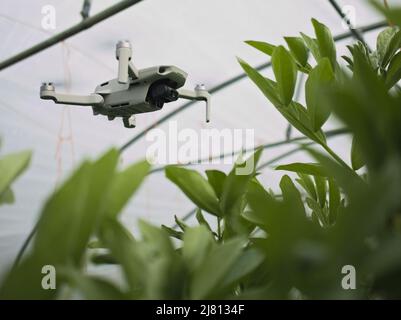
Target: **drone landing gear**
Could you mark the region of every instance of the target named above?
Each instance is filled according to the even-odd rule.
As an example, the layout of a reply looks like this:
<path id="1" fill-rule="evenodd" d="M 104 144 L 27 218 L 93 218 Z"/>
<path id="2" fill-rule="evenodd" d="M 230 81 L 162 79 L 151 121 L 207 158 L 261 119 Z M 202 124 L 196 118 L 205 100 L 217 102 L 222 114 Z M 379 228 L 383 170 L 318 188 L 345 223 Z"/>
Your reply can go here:
<path id="1" fill-rule="evenodd" d="M 135 128 L 136 126 L 136 120 L 135 115 L 131 115 L 130 117 L 123 117 L 123 122 L 125 127 L 128 128 Z"/>

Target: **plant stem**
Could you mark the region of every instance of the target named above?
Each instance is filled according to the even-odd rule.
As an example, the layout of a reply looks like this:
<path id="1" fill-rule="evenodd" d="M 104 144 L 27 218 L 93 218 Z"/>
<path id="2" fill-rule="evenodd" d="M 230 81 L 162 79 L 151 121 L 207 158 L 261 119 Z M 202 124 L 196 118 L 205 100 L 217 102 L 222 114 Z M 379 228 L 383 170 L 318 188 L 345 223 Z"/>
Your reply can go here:
<path id="1" fill-rule="evenodd" d="M 321 146 L 329 153 L 331 157 L 335 160 L 346 169 L 350 171 L 353 175 L 358 177 L 359 179 L 359 175 L 343 160 L 326 144 L 325 143 L 321 143 Z"/>

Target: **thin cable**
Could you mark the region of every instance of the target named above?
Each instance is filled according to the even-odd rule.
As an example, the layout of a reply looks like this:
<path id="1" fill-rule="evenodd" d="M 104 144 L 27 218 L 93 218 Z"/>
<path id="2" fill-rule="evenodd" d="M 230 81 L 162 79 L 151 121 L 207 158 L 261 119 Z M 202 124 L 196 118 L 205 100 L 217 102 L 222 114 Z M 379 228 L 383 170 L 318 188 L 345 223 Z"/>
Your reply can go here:
<path id="1" fill-rule="evenodd" d="M 358 40 L 364 44 L 369 48 L 364 39 L 363 35 L 356 29 L 355 29 L 347 15 L 343 12 L 341 8 L 336 1 L 337 0 L 328 0 L 338 14 L 347 25 L 353 37 Z"/>

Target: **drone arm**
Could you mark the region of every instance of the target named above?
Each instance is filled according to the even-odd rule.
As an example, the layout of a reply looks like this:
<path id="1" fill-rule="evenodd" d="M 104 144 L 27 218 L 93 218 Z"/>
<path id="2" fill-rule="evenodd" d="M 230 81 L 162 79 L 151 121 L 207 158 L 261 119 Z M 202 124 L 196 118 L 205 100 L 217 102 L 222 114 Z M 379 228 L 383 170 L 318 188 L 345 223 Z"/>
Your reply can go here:
<path id="1" fill-rule="evenodd" d="M 206 103 L 206 122 L 210 122 L 210 114 L 211 100 L 211 96 L 207 90 L 195 88 L 195 90 L 194 91 L 185 89 L 179 89 L 177 90 L 180 98 L 182 98 L 190 100 L 205 101 Z"/>
<path id="2" fill-rule="evenodd" d="M 118 82 L 121 83 L 128 83 L 129 75 L 129 71 L 132 71 L 130 64 L 131 66 L 130 59 L 131 61 L 132 52 L 131 45 L 129 41 L 121 41 L 117 43 L 116 52 L 116 57 L 118 61 Z"/>
<path id="3" fill-rule="evenodd" d="M 100 105 L 104 103 L 104 100 L 102 96 L 98 94 L 82 95 L 76 95 L 64 94 L 56 93 L 53 84 L 43 84 L 40 89 L 40 95 L 41 99 L 48 100 L 53 100 L 55 103 L 60 104 L 78 105 L 85 106 L 89 106 Z"/>

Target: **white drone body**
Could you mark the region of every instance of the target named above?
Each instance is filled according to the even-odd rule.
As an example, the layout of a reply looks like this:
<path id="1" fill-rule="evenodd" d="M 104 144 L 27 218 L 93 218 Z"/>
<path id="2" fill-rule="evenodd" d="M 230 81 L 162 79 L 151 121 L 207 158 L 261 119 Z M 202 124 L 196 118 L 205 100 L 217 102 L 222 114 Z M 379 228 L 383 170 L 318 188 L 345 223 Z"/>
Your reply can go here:
<path id="1" fill-rule="evenodd" d="M 129 41 L 121 41 L 117 43 L 116 56 L 118 63 L 118 77 L 107 82 L 101 84 L 96 87 L 95 92 L 89 95 L 76 95 L 56 93 L 53 83 L 43 83 L 40 89 L 40 96 L 42 99 L 51 100 L 58 104 L 62 104 L 88 106 L 92 106 L 94 115 L 101 114 L 107 116 L 110 121 L 117 117 L 122 117 L 124 126 L 128 128 L 135 128 L 135 114 L 150 112 L 159 110 L 163 107 L 164 103 L 175 101 L 180 98 L 192 100 L 201 100 L 206 101 L 206 122 L 209 122 L 210 112 L 210 95 L 203 86 L 197 86 L 193 91 L 182 88 L 186 82 L 187 73 L 175 66 L 159 66 L 138 70 L 131 61 L 132 51 Z"/>

